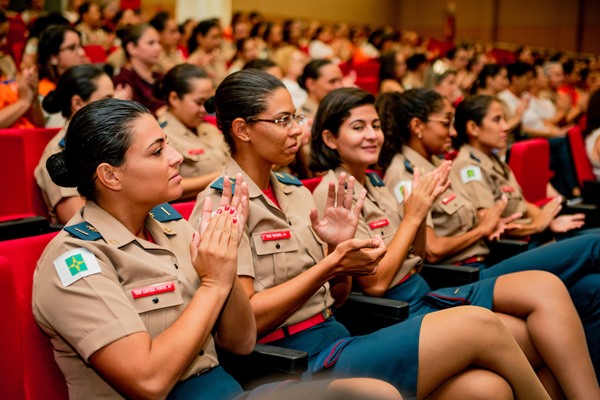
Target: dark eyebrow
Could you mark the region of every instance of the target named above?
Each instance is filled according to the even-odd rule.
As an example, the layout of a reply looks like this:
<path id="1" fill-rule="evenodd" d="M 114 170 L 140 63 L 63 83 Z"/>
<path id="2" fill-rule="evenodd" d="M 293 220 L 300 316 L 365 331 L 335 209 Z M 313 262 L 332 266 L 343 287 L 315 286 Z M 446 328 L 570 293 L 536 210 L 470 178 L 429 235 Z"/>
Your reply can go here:
<path id="1" fill-rule="evenodd" d="M 155 140 L 147 147 L 148 149 L 155 145 L 156 143 L 161 144 L 165 142 L 166 140 L 166 136 L 163 138 L 159 138 Z"/>

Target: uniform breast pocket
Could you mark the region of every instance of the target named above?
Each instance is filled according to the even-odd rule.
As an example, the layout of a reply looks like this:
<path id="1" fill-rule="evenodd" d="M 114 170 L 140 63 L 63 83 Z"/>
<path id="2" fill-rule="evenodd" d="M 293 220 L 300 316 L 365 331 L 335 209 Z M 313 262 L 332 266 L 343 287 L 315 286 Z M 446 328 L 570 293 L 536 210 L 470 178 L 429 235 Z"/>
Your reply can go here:
<path id="1" fill-rule="evenodd" d="M 183 301 L 177 277 L 173 275 L 136 282 L 125 286 L 126 292 L 138 313 L 142 314 L 182 305 Z"/>
<path id="2" fill-rule="evenodd" d="M 277 230 L 275 231 L 265 231 L 252 234 L 252 240 L 255 252 L 257 258 L 255 267 L 256 269 L 256 278 L 267 287 L 284 282 L 286 280 L 288 266 L 293 265 L 293 255 L 298 253 L 299 245 L 297 240 L 290 230 Z"/>

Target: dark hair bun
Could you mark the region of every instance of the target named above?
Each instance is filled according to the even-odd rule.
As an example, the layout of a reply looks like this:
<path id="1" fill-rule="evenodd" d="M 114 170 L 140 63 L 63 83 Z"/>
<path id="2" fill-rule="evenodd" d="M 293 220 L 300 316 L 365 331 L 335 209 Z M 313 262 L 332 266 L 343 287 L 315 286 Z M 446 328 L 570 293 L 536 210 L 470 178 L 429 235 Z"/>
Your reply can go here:
<path id="1" fill-rule="evenodd" d="M 46 168 L 53 182 L 59 186 L 64 187 L 77 187 L 77 183 L 73 174 L 69 171 L 64 158 L 64 152 L 62 151 L 49 157 L 46 163 Z"/>
<path id="2" fill-rule="evenodd" d="M 207 99 L 204 103 L 204 107 L 206 111 L 210 114 L 214 114 L 216 111 L 215 102 L 215 98 L 213 95 L 211 98 Z"/>
<path id="3" fill-rule="evenodd" d="M 50 114 L 52 114 L 60 112 L 62 104 L 61 105 L 60 97 L 56 89 L 47 94 L 44 98 L 42 102 L 42 106 L 44 110 Z"/>

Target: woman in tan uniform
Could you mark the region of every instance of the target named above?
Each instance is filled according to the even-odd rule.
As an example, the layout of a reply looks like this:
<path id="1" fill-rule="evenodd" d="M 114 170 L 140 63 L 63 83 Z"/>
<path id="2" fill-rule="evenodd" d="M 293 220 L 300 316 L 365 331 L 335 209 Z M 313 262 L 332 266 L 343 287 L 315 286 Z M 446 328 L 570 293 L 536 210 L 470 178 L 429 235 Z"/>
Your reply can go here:
<path id="1" fill-rule="evenodd" d="M 238 176 L 235 195 L 231 198 L 231 185 L 226 184 L 215 215 L 211 217 L 212 203 L 208 200 L 201 211 L 200 233 L 195 231 L 167 202 L 178 198 L 183 190 L 178 169 L 183 157 L 169 146 L 165 135 L 150 112 L 138 103 L 113 99 L 104 99 L 90 104 L 75 114 L 67 132 L 67 145 L 63 151 L 51 157 L 48 164 L 51 178 L 63 186 L 75 187 L 88 202 L 50 243 L 39 260 L 33 283 L 33 312 L 39 326 L 50 337 L 58 364 L 67 382 L 70 399 L 164 398 L 179 399 L 231 399 L 243 392 L 238 383 L 219 366 L 215 346 L 236 353 L 249 353 L 254 346 L 256 337 L 255 321 L 247 298 L 236 275 L 238 241 L 247 217 L 248 203 L 247 185 Z M 399 400 L 399 394 L 386 383 L 370 380 L 325 382 L 306 397 L 310 399 L 328 387 L 336 389 L 359 388 L 379 399 Z M 294 390 L 278 383 L 256 398 L 291 398 L 268 390 Z"/>
<path id="2" fill-rule="evenodd" d="M 333 91 L 322 101 L 313 126 L 311 166 L 317 171 L 330 170 L 314 193 L 320 214 L 325 210 L 322 198 L 328 186 L 344 173 L 356 177 L 357 194 L 364 186 L 368 193 L 363 206 L 356 237 L 362 239 L 381 235 L 389 250 L 373 275 L 355 277 L 355 282 L 367 294 L 409 301 L 411 315 L 427 315 L 433 311 L 468 304 L 477 305 L 494 311 L 506 325 L 525 351 L 549 392 L 554 395 L 566 394 L 567 398 L 582 398 L 598 396 L 600 392 L 590 359 L 581 322 L 565 287 L 557 277 L 544 271 L 526 271 L 485 279 L 472 284 L 432 291 L 418 273 L 421 265 L 424 221 L 435 200 L 448 186 L 444 185 L 450 162 L 443 163 L 438 169 L 420 179 L 420 172 L 414 177 L 412 194 L 404 201 L 404 214 L 401 219 L 396 201 L 375 173 L 366 172 L 369 166 L 377 163 L 384 138 L 372 95 L 360 89 L 350 88 Z M 566 325 L 564 317 L 572 322 Z"/>
<path id="3" fill-rule="evenodd" d="M 229 154 L 229 150 L 220 131 L 213 125 L 202 120 L 207 114 L 203 103 L 214 94 L 214 86 L 212 81 L 206 73 L 198 67 L 188 64 L 181 64 L 171 69 L 163 79 L 157 83 L 154 90 L 156 97 L 165 100 L 167 104 L 167 111 L 161 116 L 160 121 L 161 126 L 169 138 L 171 146 L 183 155 L 184 159 L 180 169 L 184 190 L 182 198 L 194 197 L 212 181 L 218 177 L 224 166 Z"/>
<path id="4" fill-rule="evenodd" d="M 97 100 L 112 97 L 116 93 L 111 79 L 103 70 L 93 65 L 79 65 L 69 69 L 60 77 L 56 89 L 48 94 L 44 99 L 43 106 L 48 113 L 56 113 L 60 111 L 66 122 L 64 126 L 47 145 L 34 172 L 37 183 L 41 190 L 53 223 L 65 224 L 84 204 L 83 200 L 75 188 L 57 186 L 51 179 L 46 168 L 46 162 L 50 156 L 61 151 L 64 147 L 64 139 L 71 116 L 85 105 Z"/>
<path id="5" fill-rule="evenodd" d="M 497 157 L 493 151 L 506 148 L 508 126 L 504 118 L 502 103 L 494 97 L 485 95 L 476 95 L 459 104 L 456 123 L 457 131 L 455 142 L 460 148 L 459 153 L 453 164 L 451 176 L 455 190 L 466 196 L 477 210 L 487 210 L 504 195 L 508 198 L 508 203 L 501 216 L 506 217 L 516 212 L 521 213 L 525 219 L 519 222 L 520 228 L 510 231 L 511 236 L 527 236 L 548 230 L 555 233 L 564 233 L 584 226 L 583 214 L 564 215 L 558 216 L 561 206 L 562 198 L 558 195 L 541 208 L 525 200 L 521 189 L 508 165 Z M 476 114 L 477 120 L 462 120 Z"/>
<path id="6" fill-rule="evenodd" d="M 548 398 L 537 378 L 519 350 L 506 342 L 508 332 L 489 311 L 473 307 L 464 307 L 411 318 L 404 322 L 364 336 L 352 337 L 332 314 L 331 306 L 343 303 L 350 289 L 351 277 L 374 273 L 385 251 L 380 238 L 353 239 L 363 198 L 352 208 L 353 179 L 348 180 L 348 192 L 344 193 L 345 177 L 337 181 L 337 196 L 334 183 L 328 187 L 327 206 L 322 219 L 318 218 L 310 192 L 293 176 L 272 171 L 273 165 L 284 165 L 292 161 L 298 149 L 303 116 L 297 115 L 290 95 L 281 81 L 262 71 L 245 70 L 229 75 L 217 89 L 214 102 L 218 122 L 233 153 L 224 170 L 229 177 L 242 172 L 249 191 L 249 217 L 239 249 L 238 276 L 250 301 L 256 319 L 259 342 L 304 350 L 309 353 L 309 376 L 368 376 L 385 379 L 406 395 L 415 395 L 419 398 L 466 398 L 494 392 L 494 398 Z M 201 194 L 190 221 L 201 215 L 199 204 L 204 197 L 218 198 L 227 180 L 220 178 Z"/>

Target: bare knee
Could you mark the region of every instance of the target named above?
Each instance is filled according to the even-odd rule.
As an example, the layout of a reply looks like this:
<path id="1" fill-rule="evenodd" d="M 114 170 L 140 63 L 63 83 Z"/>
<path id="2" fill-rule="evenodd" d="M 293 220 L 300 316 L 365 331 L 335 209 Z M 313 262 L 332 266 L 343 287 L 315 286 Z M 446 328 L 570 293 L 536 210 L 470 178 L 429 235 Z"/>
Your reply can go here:
<path id="1" fill-rule="evenodd" d="M 348 378 L 346 379 L 337 379 L 331 382 L 329 388 L 353 394 L 353 399 L 386 400 L 403 400 L 397 389 L 392 385 L 382 380 L 367 378 Z"/>
<path id="2" fill-rule="evenodd" d="M 482 369 L 472 369 L 463 372 L 455 376 L 443 384 L 426 399 L 431 400 L 454 398 L 459 398 L 462 400 L 513 400 L 514 396 L 510 384 L 502 377 L 488 370 Z"/>

